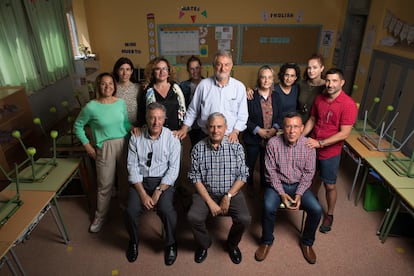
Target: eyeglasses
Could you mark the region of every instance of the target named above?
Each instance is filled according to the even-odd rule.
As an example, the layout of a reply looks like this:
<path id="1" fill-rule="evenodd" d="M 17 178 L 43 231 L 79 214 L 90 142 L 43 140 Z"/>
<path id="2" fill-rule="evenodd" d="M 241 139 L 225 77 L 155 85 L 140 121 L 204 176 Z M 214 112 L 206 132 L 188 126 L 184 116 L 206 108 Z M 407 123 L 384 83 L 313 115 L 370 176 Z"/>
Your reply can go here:
<path id="1" fill-rule="evenodd" d="M 154 71 L 159 72 L 160 71 L 164 71 L 168 72 L 169 70 L 169 68 L 167 67 L 157 67 L 153 69 Z"/>
<path id="2" fill-rule="evenodd" d="M 147 156 L 148 160 L 147 159 L 146 166 L 149 167 L 150 167 L 152 162 L 152 158 L 153 152 L 149 152 Z"/>

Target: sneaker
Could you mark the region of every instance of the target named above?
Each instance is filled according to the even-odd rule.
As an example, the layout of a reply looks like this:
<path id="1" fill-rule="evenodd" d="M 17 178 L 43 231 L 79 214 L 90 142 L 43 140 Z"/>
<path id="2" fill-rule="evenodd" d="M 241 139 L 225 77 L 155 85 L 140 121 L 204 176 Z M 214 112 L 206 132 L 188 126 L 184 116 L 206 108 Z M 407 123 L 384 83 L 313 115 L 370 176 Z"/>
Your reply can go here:
<path id="1" fill-rule="evenodd" d="M 90 226 L 89 231 L 93 233 L 98 233 L 101 229 L 104 223 L 104 219 L 99 218 L 95 217 L 95 218 L 91 225 Z"/>
<path id="2" fill-rule="evenodd" d="M 330 215 L 326 214 L 324 218 L 323 222 L 320 227 L 319 230 L 319 231 L 323 233 L 327 233 L 327 232 L 331 231 L 331 229 L 333 222 L 333 215 Z"/>

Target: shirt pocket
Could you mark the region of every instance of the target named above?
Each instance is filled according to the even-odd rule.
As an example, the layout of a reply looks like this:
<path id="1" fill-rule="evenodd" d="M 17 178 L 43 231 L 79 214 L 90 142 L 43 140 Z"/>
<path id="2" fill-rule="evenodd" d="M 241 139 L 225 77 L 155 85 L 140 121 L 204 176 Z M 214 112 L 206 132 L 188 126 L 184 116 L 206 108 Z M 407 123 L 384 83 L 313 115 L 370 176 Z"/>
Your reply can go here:
<path id="1" fill-rule="evenodd" d="M 227 93 L 224 98 L 225 102 L 224 105 L 225 109 L 229 111 L 233 114 L 237 114 L 238 110 L 238 104 L 237 100 L 236 93 L 227 91 L 224 93 Z"/>

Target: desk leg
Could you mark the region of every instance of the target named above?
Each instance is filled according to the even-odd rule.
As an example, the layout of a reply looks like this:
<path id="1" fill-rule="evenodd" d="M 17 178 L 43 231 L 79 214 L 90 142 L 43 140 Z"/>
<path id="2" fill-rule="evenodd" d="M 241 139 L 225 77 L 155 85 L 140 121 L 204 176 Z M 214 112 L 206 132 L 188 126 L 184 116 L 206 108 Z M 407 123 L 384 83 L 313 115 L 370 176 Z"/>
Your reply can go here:
<path id="1" fill-rule="evenodd" d="M 397 200 L 397 195 L 394 194 L 389 208 L 388 209 L 385 217 L 383 223 L 382 228 L 381 226 L 380 230 L 379 238 L 382 242 L 384 234 L 385 233 L 388 226 L 389 221 L 394 211 Z"/>
<path id="2" fill-rule="evenodd" d="M 364 190 L 366 179 L 368 175 L 369 171 L 368 167 L 365 166 L 364 172 L 361 184 L 356 198 L 355 197 L 355 201 L 354 205 L 357 206 L 360 199 L 362 195 L 363 190 Z"/>
<path id="3" fill-rule="evenodd" d="M 24 275 L 25 276 L 26 274 L 17 256 L 12 248 L 11 247 L 10 251 L 9 251 L 13 258 L 22 275 Z"/>
<path id="4" fill-rule="evenodd" d="M 385 239 L 386 240 L 394 222 L 399 212 L 400 208 L 400 200 L 395 200 L 397 201 L 396 204 L 395 211 L 393 212 L 391 220 L 387 223 L 389 224 L 385 224 L 386 228 L 382 236 L 381 241 L 383 243 L 385 243 Z M 396 198 L 399 196 L 395 195 L 395 199 Z M 390 213 L 391 215 L 391 210 Z"/>
<path id="5" fill-rule="evenodd" d="M 10 261 L 8 257 L 6 256 L 4 256 L 0 261 L 0 269 L 2 268 L 4 264 L 8 264 L 7 265 L 13 276 L 18 276 L 18 275 L 13 265 Z"/>
<path id="6" fill-rule="evenodd" d="M 58 227 L 58 228 L 62 235 L 66 244 L 68 244 L 68 243 L 70 239 L 64 222 L 63 217 L 60 210 L 57 200 L 56 195 L 53 199 L 53 203 L 57 211 L 59 217 L 59 221 L 57 218 L 55 213 L 52 207 L 52 214 Z M 59 223 L 60 220 L 60 225 Z M 63 232 L 62 230 L 63 227 Z"/>
<path id="7" fill-rule="evenodd" d="M 348 200 L 351 200 L 352 195 L 354 191 L 359 174 L 360 169 L 362 165 L 362 158 L 358 157 L 357 167 L 354 177 L 351 190 L 348 196 Z"/>
<path id="8" fill-rule="evenodd" d="M 380 240 L 380 236 L 381 237 L 385 227 L 385 219 L 389 216 L 390 208 L 387 208 L 381 221 L 379 226 L 377 230 L 377 234 Z"/>

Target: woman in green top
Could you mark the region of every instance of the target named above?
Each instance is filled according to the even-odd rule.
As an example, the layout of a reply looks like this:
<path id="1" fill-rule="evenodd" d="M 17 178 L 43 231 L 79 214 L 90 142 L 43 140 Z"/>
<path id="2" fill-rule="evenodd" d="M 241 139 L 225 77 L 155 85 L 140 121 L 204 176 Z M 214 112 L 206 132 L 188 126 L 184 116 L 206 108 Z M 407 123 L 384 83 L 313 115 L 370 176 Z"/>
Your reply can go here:
<path id="1" fill-rule="evenodd" d="M 108 211 L 111 198 L 111 193 L 117 173 L 120 186 L 126 186 L 121 188 L 127 190 L 126 147 L 126 137 L 130 130 L 131 125 L 128 119 L 126 104 L 124 100 L 115 97 L 116 89 L 116 83 L 114 77 L 109 73 L 102 73 L 96 78 L 95 87 L 97 98 L 89 102 L 80 112 L 74 124 L 74 130 L 77 136 L 82 143 L 88 155 L 95 160 L 97 176 L 97 207 L 94 220 L 91 225 L 89 231 L 95 233 L 100 231 Z M 87 124 L 91 131 L 94 146 L 87 136 L 85 130 Z"/>
<path id="2" fill-rule="evenodd" d="M 320 94 L 324 91 L 325 87 L 325 82 L 322 75 L 324 68 L 324 60 L 322 56 L 318 54 L 313 54 L 308 60 L 307 68 L 304 74 L 304 79 L 299 82 L 299 92 L 297 108 L 298 113 L 301 113 L 303 123 L 304 125 L 310 116 L 310 111 L 316 96 Z"/>

